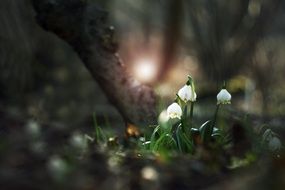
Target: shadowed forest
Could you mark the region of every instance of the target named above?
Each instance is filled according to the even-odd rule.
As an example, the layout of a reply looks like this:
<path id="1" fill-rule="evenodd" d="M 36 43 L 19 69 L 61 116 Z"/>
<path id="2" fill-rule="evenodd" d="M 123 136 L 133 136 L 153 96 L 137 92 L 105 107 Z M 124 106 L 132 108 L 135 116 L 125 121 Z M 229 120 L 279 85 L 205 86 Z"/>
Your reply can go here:
<path id="1" fill-rule="evenodd" d="M 0 0 L 0 189 L 94 189 L 98 190 L 167 189 L 171 190 L 198 189 L 224 190 L 253 189 L 285 189 L 285 159 L 284 155 L 285 119 L 285 3 L 281 0 L 130 0 Z"/>

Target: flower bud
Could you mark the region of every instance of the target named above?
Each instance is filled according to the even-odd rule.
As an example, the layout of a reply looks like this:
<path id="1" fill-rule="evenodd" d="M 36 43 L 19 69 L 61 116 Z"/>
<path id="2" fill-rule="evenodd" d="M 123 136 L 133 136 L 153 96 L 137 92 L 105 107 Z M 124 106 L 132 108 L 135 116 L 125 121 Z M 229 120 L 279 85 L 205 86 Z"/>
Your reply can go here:
<path id="1" fill-rule="evenodd" d="M 217 98 L 217 104 L 230 104 L 231 102 L 231 94 L 225 89 L 223 89 L 218 93 Z"/>
<path id="2" fill-rule="evenodd" d="M 281 149 L 281 143 L 280 139 L 276 137 L 273 137 L 269 140 L 268 145 L 269 149 L 272 151 L 277 151 Z"/>
<path id="3" fill-rule="evenodd" d="M 196 97 L 197 97 L 196 93 L 192 91 L 192 87 L 189 85 L 184 85 L 178 92 L 178 96 L 185 102 L 189 101 L 193 102 L 196 101 Z"/>
<path id="4" fill-rule="evenodd" d="M 182 110 L 180 106 L 176 103 L 172 103 L 167 109 L 167 113 L 168 117 L 172 119 L 176 118 L 180 119 L 182 115 Z"/>

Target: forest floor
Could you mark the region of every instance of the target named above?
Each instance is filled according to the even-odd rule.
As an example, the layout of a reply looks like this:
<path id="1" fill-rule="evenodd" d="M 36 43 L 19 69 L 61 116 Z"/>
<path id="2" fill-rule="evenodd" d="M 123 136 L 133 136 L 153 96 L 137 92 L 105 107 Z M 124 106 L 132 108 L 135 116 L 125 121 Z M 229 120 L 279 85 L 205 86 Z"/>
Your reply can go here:
<path id="1" fill-rule="evenodd" d="M 191 156 L 187 154 L 178 154 L 172 153 L 163 155 L 142 153 L 136 147 L 136 139 L 119 136 L 117 141 L 111 141 L 105 146 L 89 141 L 88 146 L 82 147 L 82 141 L 76 135 L 79 131 L 55 124 L 39 124 L 35 122 L 22 120 L 1 111 L 0 118 L 1 123 L 0 138 L 0 189 L 104 189 L 203 189 L 283 189 L 284 185 L 284 177 L 285 159 L 282 153 L 277 156 L 265 154 L 251 160 L 247 154 L 246 139 L 241 140 L 232 152 L 225 152 L 217 156 L 203 150 L 200 156 Z M 92 123 L 84 133 L 92 136 Z M 235 164 L 228 165 L 234 161 Z"/>

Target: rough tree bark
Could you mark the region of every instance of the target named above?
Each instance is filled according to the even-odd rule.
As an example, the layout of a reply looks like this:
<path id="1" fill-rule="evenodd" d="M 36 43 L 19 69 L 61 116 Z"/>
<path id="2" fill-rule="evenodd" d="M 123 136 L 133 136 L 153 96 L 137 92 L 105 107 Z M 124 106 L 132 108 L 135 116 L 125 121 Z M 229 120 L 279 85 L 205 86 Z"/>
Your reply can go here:
<path id="1" fill-rule="evenodd" d="M 107 25 L 107 13 L 92 3 L 88 3 L 84 0 L 32 0 L 36 13 L 37 23 L 45 29 L 54 33 L 69 44 L 73 48 L 104 92 L 109 100 L 118 110 L 126 122 L 138 125 L 154 123 L 156 118 L 155 105 L 155 96 L 151 88 L 140 83 L 131 76 L 117 54 L 117 45 L 113 39 L 114 27 Z"/>

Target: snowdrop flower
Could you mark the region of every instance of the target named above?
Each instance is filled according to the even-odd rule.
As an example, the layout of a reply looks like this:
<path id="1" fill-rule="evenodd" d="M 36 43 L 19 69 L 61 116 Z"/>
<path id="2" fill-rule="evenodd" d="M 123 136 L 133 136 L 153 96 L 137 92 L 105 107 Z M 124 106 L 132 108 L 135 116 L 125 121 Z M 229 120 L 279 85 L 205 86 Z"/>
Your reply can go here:
<path id="1" fill-rule="evenodd" d="M 280 150 L 281 146 L 281 142 L 279 138 L 275 137 L 272 137 L 269 141 L 268 146 L 271 151 L 275 151 Z"/>
<path id="2" fill-rule="evenodd" d="M 217 104 L 230 104 L 231 102 L 231 94 L 225 89 L 223 89 L 218 93 L 217 98 Z"/>
<path id="3" fill-rule="evenodd" d="M 180 119 L 182 115 L 182 110 L 180 106 L 176 103 L 172 103 L 167 109 L 167 113 L 168 117 L 172 119 L 176 118 Z"/>
<path id="4" fill-rule="evenodd" d="M 185 102 L 189 101 L 193 102 L 197 100 L 196 99 L 197 96 L 195 92 L 193 94 L 192 89 L 193 88 L 189 85 L 184 85 L 178 92 L 178 96 Z"/>
<path id="5" fill-rule="evenodd" d="M 163 110 L 160 114 L 158 118 L 158 122 L 159 124 L 163 124 L 167 123 L 169 119 L 167 110 Z"/>

